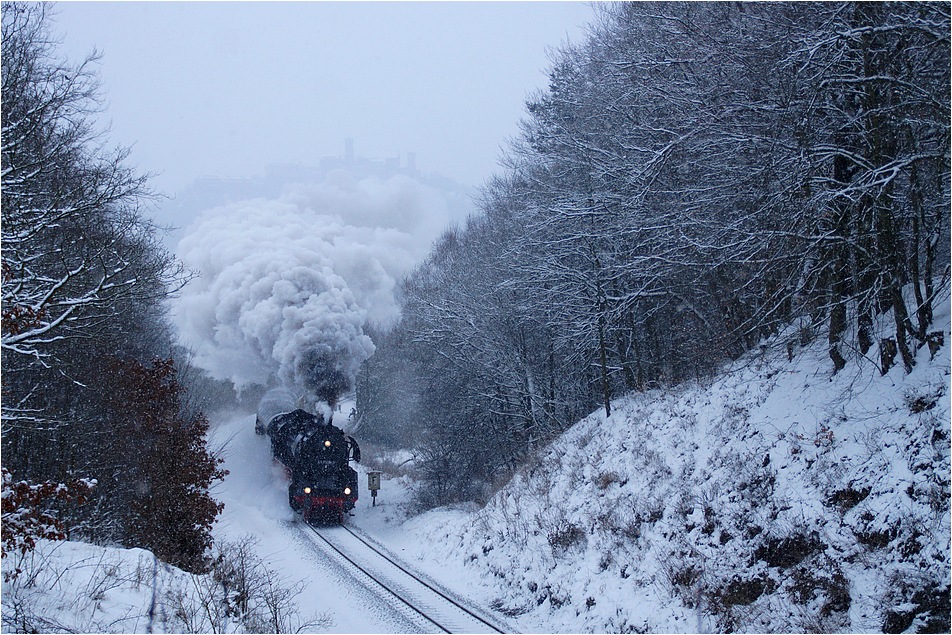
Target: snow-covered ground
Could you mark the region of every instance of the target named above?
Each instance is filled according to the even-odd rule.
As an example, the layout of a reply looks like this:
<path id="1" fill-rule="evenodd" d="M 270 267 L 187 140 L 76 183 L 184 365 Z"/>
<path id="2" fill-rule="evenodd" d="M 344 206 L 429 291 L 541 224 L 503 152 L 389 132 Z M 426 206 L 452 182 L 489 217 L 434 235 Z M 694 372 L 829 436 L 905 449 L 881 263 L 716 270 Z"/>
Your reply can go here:
<path id="1" fill-rule="evenodd" d="M 373 507 L 362 470 L 360 501 L 350 522 L 398 557 L 454 593 L 496 611 L 518 632 L 695 632 L 731 630 L 765 632 L 860 632 L 929 627 L 927 611 L 949 610 L 950 534 L 949 505 L 949 320 L 947 299 L 936 318 L 947 343 L 933 359 L 924 347 L 910 376 L 898 366 L 882 377 L 873 362 L 861 360 L 832 376 L 822 340 L 795 348 L 792 362 L 781 344 L 749 355 L 716 380 L 617 399 L 611 418 L 594 412 L 536 455 L 485 507 L 444 508 L 408 517 L 410 477 L 385 474 L 377 505 Z M 291 630 L 342 632 L 412 632 L 415 626 L 315 550 L 288 508 L 283 470 L 271 460 L 267 439 L 253 434 L 254 415 L 232 411 L 213 416 L 212 447 L 221 449 L 229 475 L 214 491 L 226 507 L 214 531 L 220 541 L 248 546 L 293 598 L 293 611 L 282 623 Z M 48 631 L 123 632 L 210 630 L 211 618 L 188 617 L 208 580 L 156 564 L 147 551 L 107 549 L 78 543 L 42 543 L 26 576 L 3 586 L 4 630 L 13 630 L 16 612 Z M 226 619 L 215 627 L 236 632 L 249 627 Z"/>

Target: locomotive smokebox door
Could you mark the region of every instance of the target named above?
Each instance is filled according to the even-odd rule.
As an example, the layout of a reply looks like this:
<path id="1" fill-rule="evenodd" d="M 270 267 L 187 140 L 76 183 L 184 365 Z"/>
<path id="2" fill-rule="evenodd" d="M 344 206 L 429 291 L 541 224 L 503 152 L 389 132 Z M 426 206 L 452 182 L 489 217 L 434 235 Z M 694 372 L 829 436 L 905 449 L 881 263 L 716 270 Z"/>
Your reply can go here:
<path id="1" fill-rule="evenodd" d="M 371 493 L 374 507 L 375 505 L 377 492 L 380 488 L 380 479 L 381 471 L 367 471 L 368 481 L 368 488 Z"/>

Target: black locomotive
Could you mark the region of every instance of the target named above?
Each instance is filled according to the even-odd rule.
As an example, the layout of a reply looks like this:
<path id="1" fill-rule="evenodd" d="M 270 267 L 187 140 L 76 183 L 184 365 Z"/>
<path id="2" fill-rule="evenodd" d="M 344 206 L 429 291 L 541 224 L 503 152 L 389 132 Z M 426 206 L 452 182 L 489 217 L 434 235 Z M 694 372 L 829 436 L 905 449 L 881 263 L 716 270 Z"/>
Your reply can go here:
<path id="1" fill-rule="evenodd" d="M 349 461 L 360 462 L 360 451 L 356 441 L 322 416 L 293 406 L 294 401 L 289 391 L 277 389 L 266 394 L 260 405 L 255 429 L 258 434 L 267 434 L 271 441 L 273 456 L 285 466 L 290 474 L 289 501 L 291 508 L 302 513 L 306 522 L 343 522 L 345 513 L 353 509 L 358 498 L 357 472 L 349 466 Z"/>

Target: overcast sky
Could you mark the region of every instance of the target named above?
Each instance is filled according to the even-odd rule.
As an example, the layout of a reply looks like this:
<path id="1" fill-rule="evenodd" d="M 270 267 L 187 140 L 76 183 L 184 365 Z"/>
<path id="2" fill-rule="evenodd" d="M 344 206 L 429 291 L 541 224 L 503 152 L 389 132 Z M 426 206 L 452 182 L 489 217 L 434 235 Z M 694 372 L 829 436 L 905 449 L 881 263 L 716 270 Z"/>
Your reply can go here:
<path id="1" fill-rule="evenodd" d="M 75 61 L 95 47 L 103 56 L 100 66 L 113 144 L 133 146 L 131 163 L 142 171 L 159 173 L 152 186 L 172 195 L 200 176 L 257 176 L 270 164 L 291 162 L 317 167 L 322 156 L 342 155 L 345 138 L 353 138 L 357 155 L 380 159 L 415 152 L 419 170 L 440 173 L 466 185 L 477 186 L 498 170 L 497 161 L 506 139 L 516 134 L 527 94 L 546 85 L 547 51 L 568 40 L 577 43 L 594 11 L 588 4 L 569 2 L 62 2 L 56 5 L 53 29 L 63 37 L 62 52 Z"/>

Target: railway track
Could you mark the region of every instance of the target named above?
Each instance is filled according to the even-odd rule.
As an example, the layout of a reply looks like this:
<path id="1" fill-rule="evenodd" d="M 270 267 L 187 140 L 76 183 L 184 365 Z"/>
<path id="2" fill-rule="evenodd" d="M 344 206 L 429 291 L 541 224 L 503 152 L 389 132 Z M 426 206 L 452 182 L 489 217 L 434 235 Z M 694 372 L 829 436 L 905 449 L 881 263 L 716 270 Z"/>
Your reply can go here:
<path id="1" fill-rule="evenodd" d="M 308 526 L 309 534 L 317 545 L 370 586 L 395 599 L 394 607 L 402 606 L 404 615 L 421 626 L 421 632 L 456 633 L 503 633 L 508 631 L 493 623 L 425 580 L 366 539 L 346 526 L 324 527 Z"/>

